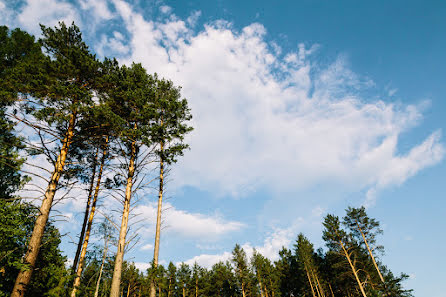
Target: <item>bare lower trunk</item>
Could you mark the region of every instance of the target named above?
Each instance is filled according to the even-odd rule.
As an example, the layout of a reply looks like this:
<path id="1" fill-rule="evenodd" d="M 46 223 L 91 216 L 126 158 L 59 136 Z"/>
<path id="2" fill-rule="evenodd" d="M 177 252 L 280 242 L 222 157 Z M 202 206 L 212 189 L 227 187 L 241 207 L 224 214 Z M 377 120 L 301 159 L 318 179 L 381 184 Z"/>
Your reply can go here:
<path id="1" fill-rule="evenodd" d="M 128 225 L 130 207 L 130 203 L 132 194 L 133 178 L 135 170 L 136 146 L 136 142 L 132 140 L 131 149 L 131 153 L 128 171 L 128 175 L 125 195 L 124 206 L 121 224 L 117 251 L 116 255 L 113 275 L 110 293 L 110 297 L 119 297 L 119 291 L 121 278 L 124 253 L 126 236 Z"/>
<path id="2" fill-rule="evenodd" d="M 76 113 L 72 113 L 70 117 L 68 128 L 64 139 L 62 143 L 62 147 L 57 159 L 54 170 L 45 193 L 39 212 L 40 212 L 36 220 L 29 244 L 28 245 L 26 254 L 24 258 L 24 263 L 27 264 L 27 268 L 20 270 L 15 282 L 11 297 L 23 297 L 25 293 L 27 285 L 29 284 L 33 270 L 34 269 L 44 233 L 44 230 L 49 217 L 50 212 L 57 187 L 60 177 L 63 171 L 69 147 L 71 144 L 74 133 L 74 129 L 76 120 Z"/>
<path id="3" fill-rule="evenodd" d="M 334 294 L 330 283 L 328 283 L 331 293 L 332 297 L 334 297 Z"/>
<path id="4" fill-rule="evenodd" d="M 382 282 L 385 283 L 384 279 L 377 264 L 373 254 L 369 246 L 365 236 L 360 227 L 358 221 L 356 221 L 358 229 L 360 232 L 362 236 L 367 248 L 371 258 L 373 262 L 377 272 Z"/>
<path id="5" fill-rule="evenodd" d="M 313 297 L 317 297 L 316 296 L 313 286 L 312 281 L 310 275 L 306 266 L 305 267 L 305 268 L 307 276 L 312 292 Z"/>
<path id="6" fill-rule="evenodd" d="M 161 157 L 160 161 L 159 184 L 159 193 L 157 213 L 156 232 L 155 236 L 154 255 L 153 262 L 153 266 L 156 270 L 158 263 L 159 252 L 160 240 L 160 232 L 161 222 L 162 204 L 163 195 L 164 175 L 164 163 L 162 155 L 164 150 L 164 143 L 160 141 L 160 147 Z M 155 297 L 156 295 L 154 279 L 152 279 L 150 286 L 150 297 Z"/>
<path id="7" fill-rule="evenodd" d="M 352 262 L 349 254 L 344 245 L 342 241 L 339 241 L 339 242 L 348 261 L 352 270 L 359 287 L 361 292 L 364 297 L 367 297 L 362 284 L 360 280 L 356 269 Z"/>
<path id="8" fill-rule="evenodd" d="M 321 296 L 324 297 L 325 297 L 325 295 L 322 287 L 317 276 L 318 275 L 313 272 L 314 278 L 315 278 L 320 291 Z"/>
<path id="9" fill-rule="evenodd" d="M 242 296 L 245 297 L 246 297 L 245 291 L 245 287 L 243 282 L 242 285 Z"/>
<path id="10" fill-rule="evenodd" d="M 260 292 L 261 297 L 264 297 L 264 294 L 262 284 L 261 277 L 258 275 L 259 282 Z"/>
<path id="11" fill-rule="evenodd" d="M 99 275 L 98 278 L 96 285 L 94 296 L 94 297 L 98 297 L 98 295 L 100 284 L 101 278 L 106 257 L 108 248 L 108 239 L 106 239 L 104 247 L 104 250 L 101 264 L 100 269 Z"/>
<path id="12" fill-rule="evenodd" d="M 82 227 L 80 235 L 74 260 L 73 259 L 72 270 L 73 274 L 77 272 L 76 271 L 78 264 L 79 258 L 81 251 L 85 235 L 86 225 L 87 227 L 88 218 L 90 210 L 92 194 L 93 194 L 94 183 L 96 176 L 96 171 L 97 163 L 99 152 L 99 148 L 98 146 L 96 153 L 94 161 L 92 167 L 92 172 L 86 205 Z"/>
<path id="13" fill-rule="evenodd" d="M 168 295 L 166 296 L 170 297 L 171 292 L 171 288 L 172 278 L 169 278 L 168 293 Z"/>
<path id="14" fill-rule="evenodd" d="M 89 241 L 91 230 L 96 208 L 98 196 L 99 193 L 103 169 L 107 154 L 108 137 L 106 137 L 104 143 L 103 154 L 101 160 L 100 168 L 98 174 L 94 195 L 90 212 L 84 241 L 82 247 L 82 249 L 79 260 L 79 264 L 77 268 L 72 292 L 71 293 L 71 297 L 75 297 L 77 289 L 80 284 L 81 275 L 82 273 Z"/>
<path id="15" fill-rule="evenodd" d="M 195 285 L 195 297 L 198 297 L 198 278 L 196 278 Z"/>
<path id="16" fill-rule="evenodd" d="M 312 273 L 314 285 L 315 286 L 318 297 L 322 297 L 320 289 L 315 279 L 315 276 L 313 270 Z"/>

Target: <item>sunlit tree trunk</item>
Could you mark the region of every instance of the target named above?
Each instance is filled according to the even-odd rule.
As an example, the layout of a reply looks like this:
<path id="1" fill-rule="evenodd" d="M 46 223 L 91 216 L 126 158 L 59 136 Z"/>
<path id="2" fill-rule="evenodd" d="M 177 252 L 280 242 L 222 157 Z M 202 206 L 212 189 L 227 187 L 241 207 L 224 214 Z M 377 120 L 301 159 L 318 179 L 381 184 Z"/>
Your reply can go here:
<path id="1" fill-rule="evenodd" d="M 383 283 L 385 282 L 383 277 L 378 266 L 371 249 L 362 230 L 361 229 L 357 220 L 356 221 L 356 222 L 358 229 L 360 232 L 367 248 L 371 258 L 373 262 L 378 274 L 380 278 Z"/>
<path id="2" fill-rule="evenodd" d="M 118 247 L 116 255 L 114 269 L 111 286 L 110 297 L 118 297 L 119 293 L 122 270 L 122 268 L 127 230 L 129 217 L 131 196 L 132 196 L 133 177 L 135 172 L 136 146 L 136 142 L 132 141 L 131 145 L 130 160 L 128 170 L 128 174 L 125 194 L 124 205 L 119 237 L 118 243 Z"/>
<path id="3" fill-rule="evenodd" d="M 100 270 L 98 278 L 96 285 L 95 294 L 94 292 L 94 297 L 98 297 L 99 290 L 101 278 L 103 270 L 103 269 L 105 262 L 108 249 L 108 237 L 105 241 L 104 249 L 103 254 L 102 260 L 100 268 Z"/>
<path id="4" fill-rule="evenodd" d="M 307 276 L 312 292 L 313 297 L 317 297 L 316 296 L 313 285 L 309 272 L 308 273 L 308 269 L 305 265 L 305 269 Z"/>
<path id="5" fill-rule="evenodd" d="M 332 297 L 334 297 L 334 294 L 330 283 L 328 283 Z"/>
<path id="6" fill-rule="evenodd" d="M 364 297 L 367 297 L 366 293 L 360 280 L 356 269 L 352 262 L 349 254 L 347 250 L 344 245 L 344 243 L 340 240 L 339 242 L 351 268 L 357 282 L 361 292 Z"/>
<path id="7" fill-rule="evenodd" d="M 97 203 L 103 171 L 105 161 L 107 155 L 108 137 L 106 137 L 104 143 L 103 153 L 102 155 L 100 167 L 98 174 L 94 195 L 90 212 L 84 241 L 82 247 L 82 249 L 79 260 L 79 264 L 77 268 L 74 282 L 73 287 L 71 294 L 71 297 L 75 297 L 77 289 L 80 284 L 81 276 L 82 273 L 88 246 L 90 236 L 94 217 Z"/>
<path id="8" fill-rule="evenodd" d="M 317 274 L 313 272 L 313 274 L 319 288 L 321 296 L 324 297 L 325 297 L 325 294 L 321 285 L 317 276 Z"/>
<path id="9" fill-rule="evenodd" d="M 164 175 L 164 162 L 163 158 L 164 148 L 164 143 L 162 140 L 160 143 L 160 160 L 159 183 L 159 190 L 157 212 L 157 216 L 156 229 L 154 249 L 153 266 L 156 269 L 158 265 L 159 252 L 160 240 L 161 225 L 162 203 L 163 197 Z M 150 297 L 154 297 L 156 296 L 154 279 L 151 280 L 150 287 Z M 161 126 L 163 125 L 163 121 L 161 119 Z"/>
<path id="10" fill-rule="evenodd" d="M 26 288 L 30 281 L 35 264 L 37 259 L 43 236 L 45 227 L 48 220 L 50 211 L 52 206 L 59 180 L 63 171 L 69 148 L 73 138 L 76 119 L 76 114 L 74 111 L 70 116 L 69 123 L 65 137 L 62 143 L 62 147 L 56 161 L 55 166 L 40 208 L 38 217 L 37 217 L 24 259 L 24 263 L 28 266 L 26 269 L 21 269 L 16 279 L 14 287 L 10 297 L 23 297 L 25 293 Z"/>
<path id="11" fill-rule="evenodd" d="M 85 211 L 84 212 L 84 217 L 81 231 L 74 260 L 73 259 L 72 270 L 73 274 L 75 274 L 77 269 L 79 258 L 81 252 L 84 239 L 85 235 L 85 231 L 87 226 L 90 209 L 91 204 L 91 200 L 93 193 L 94 186 L 94 182 L 96 177 L 96 171 L 97 163 L 99 152 L 99 148 L 98 146 L 95 156 L 92 167 L 92 172 L 88 193 Z"/>

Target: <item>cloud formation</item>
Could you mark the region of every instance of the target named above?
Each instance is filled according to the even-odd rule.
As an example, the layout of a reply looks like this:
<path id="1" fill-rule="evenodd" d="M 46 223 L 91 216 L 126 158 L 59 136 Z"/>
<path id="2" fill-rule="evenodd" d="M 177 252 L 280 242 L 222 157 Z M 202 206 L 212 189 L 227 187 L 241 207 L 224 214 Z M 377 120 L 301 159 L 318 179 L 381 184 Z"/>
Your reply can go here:
<path id="1" fill-rule="evenodd" d="M 253 246 L 248 242 L 242 245 L 242 247 L 246 253 L 248 259 L 250 259 L 254 253 L 254 249 L 261 254 L 273 261 L 278 260 L 279 256 L 279 251 L 284 247 L 289 247 L 296 235 L 296 233 L 303 223 L 303 218 L 298 218 L 289 228 L 278 228 L 265 238 L 263 245 L 257 246 Z M 226 251 L 219 254 L 201 254 L 185 261 L 186 264 L 193 265 L 195 262 L 201 266 L 209 268 L 213 265 L 221 261 L 224 262 L 231 259 L 232 254 Z"/>
<path id="2" fill-rule="evenodd" d="M 183 210 L 179 210 L 169 203 L 164 203 L 163 208 L 163 230 L 164 234 L 169 234 L 186 238 L 193 239 L 202 240 L 202 241 L 219 239 L 221 236 L 239 231 L 245 227 L 243 223 L 235 221 L 227 221 L 217 215 L 206 215 L 198 213 L 191 213 Z M 146 224 L 144 228 L 148 232 L 141 232 L 145 234 L 153 234 L 155 228 L 157 208 L 157 204 L 154 202 L 149 202 L 146 204 L 135 207 L 134 213 L 138 215 L 138 219 L 142 219 Z"/>
<path id="3" fill-rule="evenodd" d="M 439 131 L 435 131 L 420 144 L 412 146 L 407 154 L 398 150 L 398 138 L 422 120 L 422 105 L 404 105 L 367 95 L 377 87 L 370 79 L 361 77 L 350 70 L 342 56 L 328 66 L 317 63 L 317 47 L 307 47 L 301 44 L 295 52 L 284 53 L 276 44 L 267 41 L 266 30 L 261 24 L 255 23 L 236 31 L 229 22 L 222 21 L 206 24 L 201 31 L 195 31 L 184 21 L 173 15 L 161 22 L 147 20 L 124 1 L 114 0 L 117 13 L 124 21 L 129 40 L 130 52 L 120 58 L 127 63 L 134 61 L 140 62 L 151 72 L 156 72 L 171 79 L 183 87 L 183 93 L 188 99 L 194 116 L 193 123 L 195 129 L 188 140 L 192 149 L 186 153 L 175 173 L 174 181 L 179 186 L 187 185 L 214 192 L 218 195 L 243 196 L 264 187 L 274 192 L 306 189 L 325 182 L 336 183 L 353 191 L 367 190 L 371 193 L 386 187 L 400 184 L 421 170 L 442 160 L 445 152 Z"/>

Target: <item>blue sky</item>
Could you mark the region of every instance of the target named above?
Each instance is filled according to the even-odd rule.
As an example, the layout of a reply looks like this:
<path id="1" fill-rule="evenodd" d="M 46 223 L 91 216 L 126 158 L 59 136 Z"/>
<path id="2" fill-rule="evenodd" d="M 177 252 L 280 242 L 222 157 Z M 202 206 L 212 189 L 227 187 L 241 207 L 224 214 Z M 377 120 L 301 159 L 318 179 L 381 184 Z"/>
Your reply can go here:
<path id="1" fill-rule="evenodd" d="M 140 62 L 151 72 L 156 72 L 182 86 L 184 95 L 190 102 L 195 130 L 188 139 L 191 149 L 173 169 L 168 190 L 160 257 L 164 261 L 197 261 L 205 266 L 226 258 L 236 242 L 248 249 L 255 247 L 273 260 L 282 245 L 291 246 L 297 234 L 303 231 L 317 246 L 321 246 L 321 219 L 328 212 L 342 216 L 347 206 L 367 205 L 369 214 L 382 222 L 384 233 L 380 240 L 386 250 L 383 260 L 395 273 L 404 272 L 411 275 L 406 287 L 415 289 L 415 296 L 445 296 L 441 287 L 446 259 L 440 255 L 446 242 L 444 236 L 446 208 L 444 179 L 446 175 L 444 131 L 446 48 L 446 4 L 440 1 L 272 1 L 168 1 L 81 0 L 72 2 L 56 0 L 0 1 L 0 18 L 5 24 L 39 34 L 38 22 L 52 26 L 59 20 L 74 21 L 79 25 L 89 45 L 100 56 L 117 56 L 122 63 Z M 155 194 L 145 191 L 135 211 L 143 219 L 140 243 L 125 257 L 143 268 L 152 258 Z M 73 245 L 69 240 L 79 232 L 76 222 L 81 218 L 82 200 L 78 199 L 57 206 L 68 218 L 58 224 L 66 235 L 63 244 L 69 258 L 73 257 Z"/>

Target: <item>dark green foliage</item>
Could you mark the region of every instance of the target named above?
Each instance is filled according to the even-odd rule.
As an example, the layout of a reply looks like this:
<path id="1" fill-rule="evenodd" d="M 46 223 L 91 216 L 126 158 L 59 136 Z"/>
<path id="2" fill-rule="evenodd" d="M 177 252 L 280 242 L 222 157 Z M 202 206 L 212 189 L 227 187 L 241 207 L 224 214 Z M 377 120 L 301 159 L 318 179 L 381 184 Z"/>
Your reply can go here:
<path id="1" fill-rule="evenodd" d="M 22 258 L 25 251 L 27 241 L 32 231 L 35 217 L 37 213 L 36 209 L 31 205 L 17 201 L 13 202 L 0 201 L 0 234 L 3 234 L 0 238 L 0 296 L 9 296 L 19 269 L 23 267 Z M 51 222 L 46 227 L 42 245 L 31 284 L 26 296 L 53 296 L 51 292 L 54 292 L 58 286 L 60 281 L 66 277 L 65 263 L 66 259 L 62 255 L 58 247 L 60 243 L 60 234 Z"/>

